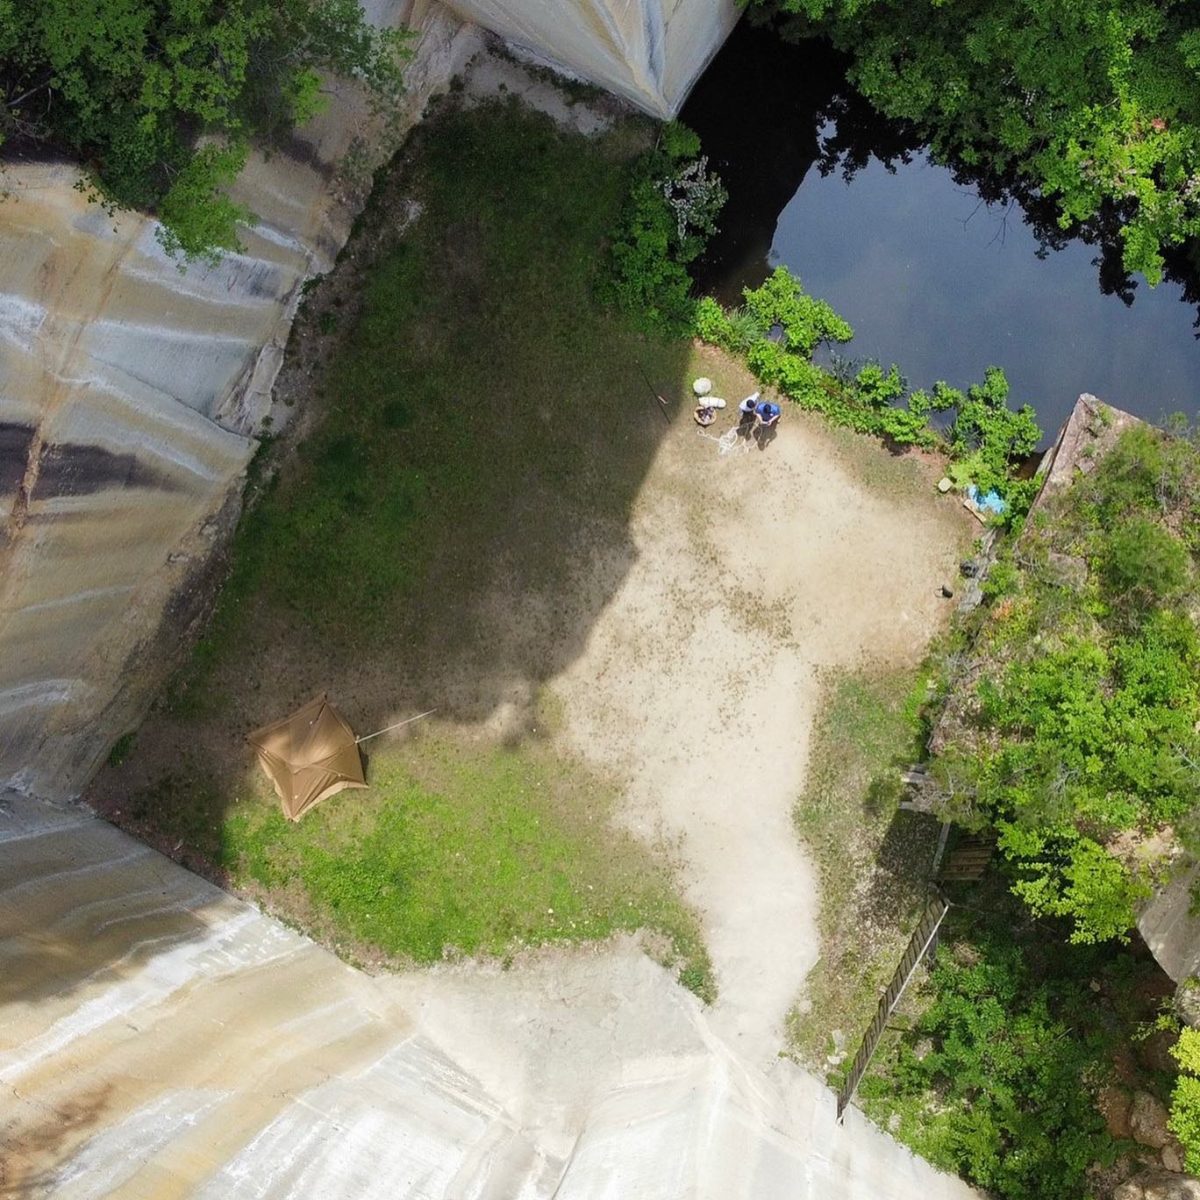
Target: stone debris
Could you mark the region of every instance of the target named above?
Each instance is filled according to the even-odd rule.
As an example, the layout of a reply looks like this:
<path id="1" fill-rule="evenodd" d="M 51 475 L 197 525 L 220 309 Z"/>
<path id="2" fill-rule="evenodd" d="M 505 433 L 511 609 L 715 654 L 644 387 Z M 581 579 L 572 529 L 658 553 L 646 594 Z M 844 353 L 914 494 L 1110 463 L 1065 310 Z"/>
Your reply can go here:
<path id="1" fill-rule="evenodd" d="M 1129 1123 L 1132 1136 L 1138 1143 L 1156 1149 L 1162 1149 L 1168 1142 L 1171 1136 L 1167 1127 L 1168 1113 L 1166 1107 L 1155 1097 L 1145 1091 L 1137 1091 L 1134 1095 L 1129 1116 Z"/>
<path id="2" fill-rule="evenodd" d="M 1152 1171 L 1118 1185 L 1112 1193 L 1112 1200 L 1200 1200 L 1200 1179 L 1167 1172 Z"/>

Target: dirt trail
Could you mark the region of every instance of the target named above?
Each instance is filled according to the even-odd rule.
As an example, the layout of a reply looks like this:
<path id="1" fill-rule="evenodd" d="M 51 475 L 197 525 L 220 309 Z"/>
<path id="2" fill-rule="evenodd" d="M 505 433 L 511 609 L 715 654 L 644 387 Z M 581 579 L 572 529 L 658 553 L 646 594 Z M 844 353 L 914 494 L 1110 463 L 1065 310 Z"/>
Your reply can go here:
<path id="1" fill-rule="evenodd" d="M 938 588 L 951 573 L 968 531 L 953 504 L 931 504 L 916 485 L 882 494 L 863 485 L 828 433 L 798 416 L 787 422 L 769 447 L 724 456 L 688 422 L 680 421 L 655 460 L 632 520 L 637 558 L 623 585 L 595 624 L 583 655 L 553 684 L 566 712 L 564 737 L 571 750 L 624 777 L 624 820 L 645 838 L 677 846 L 686 893 L 701 914 L 720 989 L 713 1022 L 741 1051 L 761 1060 L 778 1052 L 784 1016 L 819 954 L 817 886 L 792 824 L 791 810 L 803 787 L 809 736 L 819 701 L 821 669 L 872 664 L 891 666 L 918 660 L 947 610 Z M 879 455 L 865 442 L 850 453 Z"/>

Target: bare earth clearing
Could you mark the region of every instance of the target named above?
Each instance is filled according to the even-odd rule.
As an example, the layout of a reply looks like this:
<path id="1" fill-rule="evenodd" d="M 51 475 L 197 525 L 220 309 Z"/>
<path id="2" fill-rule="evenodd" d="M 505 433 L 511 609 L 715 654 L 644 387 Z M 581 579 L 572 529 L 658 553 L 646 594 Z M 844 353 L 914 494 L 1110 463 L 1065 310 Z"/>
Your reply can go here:
<path id="1" fill-rule="evenodd" d="M 720 456 L 715 445 L 681 422 L 661 446 L 631 518 L 636 558 L 622 586 L 597 620 L 582 656 L 551 686 L 564 702 L 566 742 L 589 760 L 624 774 L 623 820 L 644 837 L 677 845 L 687 897 L 701 913 L 718 980 L 717 1026 L 755 1057 L 772 1056 L 782 1043 L 782 1020 L 819 953 L 816 881 L 792 827 L 792 807 L 802 791 L 809 735 L 825 669 L 904 665 L 919 659 L 947 610 L 937 588 L 952 572 L 970 531 L 958 506 L 929 499 L 929 473 L 914 461 L 886 465 L 886 489 L 864 485 L 861 468 L 882 449 L 832 435 L 814 421 L 792 415 L 767 450 Z"/>

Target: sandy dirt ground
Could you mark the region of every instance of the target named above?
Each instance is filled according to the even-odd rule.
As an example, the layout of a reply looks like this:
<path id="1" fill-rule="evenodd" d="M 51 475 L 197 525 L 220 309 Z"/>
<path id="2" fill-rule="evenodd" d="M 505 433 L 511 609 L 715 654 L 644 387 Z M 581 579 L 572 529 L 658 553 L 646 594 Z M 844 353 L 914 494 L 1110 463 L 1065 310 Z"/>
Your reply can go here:
<path id="1" fill-rule="evenodd" d="M 972 532 L 960 508 L 920 494 L 928 473 L 914 462 L 911 486 L 887 491 L 864 486 L 860 469 L 837 452 L 848 445 L 799 415 L 785 422 L 771 445 L 725 455 L 690 422 L 680 421 L 664 442 L 643 488 L 631 525 L 637 556 L 621 587 L 593 625 L 585 650 L 552 686 L 563 702 L 566 743 L 590 762 L 621 775 L 624 788 L 623 820 L 647 839 L 675 847 L 687 896 L 700 912 L 720 991 L 713 1022 L 747 1054 L 770 1058 L 782 1045 L 782 1021 L 819 954 L 817 882 L 792 825 L 792 809 L 803 788 L 809 737 L 826 669 L 894 666 L 918 661 L 948 612 L 941 592 Z M 864 443 L 849 453 L 882 454 Z M 723 432 L 734 420 L 728 415 L 713 430 Z"/>

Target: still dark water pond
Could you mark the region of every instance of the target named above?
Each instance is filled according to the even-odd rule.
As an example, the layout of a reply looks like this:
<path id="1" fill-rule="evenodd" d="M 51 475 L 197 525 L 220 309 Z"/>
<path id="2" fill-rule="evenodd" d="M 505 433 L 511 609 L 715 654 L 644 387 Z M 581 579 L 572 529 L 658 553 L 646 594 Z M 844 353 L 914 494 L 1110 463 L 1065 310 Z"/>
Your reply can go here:
<path id="1" fill-rule="evenodd" d="M 844 63 L 820 42 L 787 47 L 768 31 L 751 29 L 744 21 L 698 85 L 680 118 L 700 133 L 705 151 L 731 193 L 721 229 L 699 271 L 699 286 L 730 304 L 739 302 L 742 287 L 756 285 L 780 263 L 799 275 L 809 293 L 827 300 L 856 330 L 843 354 L 898 364 L 912 387 L 927 387 L 939 378 L 959 387 L 980 380 L 987 365 L 1003 367 L 1011 385 L 1011 403 L 1032 403 L 1049 438 L 1083 391 L 1156 422 L 1178 410 L 1196 418 L 1200 398 L 1196 306 L 1185 302 L 1181 284 L 1167 281 L 1152 290 L 1138 277 L 1121 288 L 1133 302 L 1102 292 L 1096 249 L 1077 240 L 1039 254 L 1039 239 L 1019 206 L 981 201 L 979 192 L 930 161 L 908 131 L 878 118 L 844 83 Z"/>

